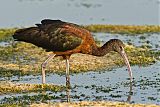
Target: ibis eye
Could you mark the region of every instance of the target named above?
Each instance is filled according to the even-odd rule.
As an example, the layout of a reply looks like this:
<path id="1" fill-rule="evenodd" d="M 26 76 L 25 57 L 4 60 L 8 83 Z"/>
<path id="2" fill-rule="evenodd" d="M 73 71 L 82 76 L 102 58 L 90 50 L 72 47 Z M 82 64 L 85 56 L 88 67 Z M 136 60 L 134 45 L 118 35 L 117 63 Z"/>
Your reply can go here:
<path id="1" fill-rule="evenodd" d="M 120 50 L 124 50 L 125 49 L 121 46 L 120 45 Z"/>

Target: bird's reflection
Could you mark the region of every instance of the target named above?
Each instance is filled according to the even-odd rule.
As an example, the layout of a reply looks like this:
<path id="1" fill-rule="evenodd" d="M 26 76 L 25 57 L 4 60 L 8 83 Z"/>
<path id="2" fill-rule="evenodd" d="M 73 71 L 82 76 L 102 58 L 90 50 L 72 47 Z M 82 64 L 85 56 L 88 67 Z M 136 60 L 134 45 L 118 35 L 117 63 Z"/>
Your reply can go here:
<path id="1" fill-rule="evenodd" d="M 129 92 L 126 102 L 131 103 L 131 99 L 133 94 L 133 83 L 131 81 L 129 84 L 129 90 L 128 94 Z M 67 99 L 66 97 L 67 102 L 68 102 L 72 101 L 70 99 L 70 91 L 71 87 L 70 82 L 66 82 L 66 95 Z"/>
<path id="2" fill-rule="evenodd" d="M 66 99 L 65 97 L 66 102 L 71 102 L 71 98 L 70 94 L 71 88 L 70 82 L 66 82 Z M 129 92 L 127 93 L 129 93 L 126 101 L 127 103 L 131 103 L 132 98 L 131 100 L 133 93 L 133 82 L 130 82 L 129 85 Z M 41 94 L 46 95 L 47 94 L 46 91 L 42 91 Z M 40 99 L 43 100 L 44 100 L 44 98 Z"/>
<path id="3" fill-rule="evenodd" d="M 130 82 L 129 87 L 129 94 L 127 98 L 127 101 L 125 102 L 131 103 L 131 98 L 133 94 L 132 90 L 133 92 L 133 84 L 134 83 Z"/>
<path id="4" fill-rule="evenodd" d="M 66 82 L 66 92 L 67 102 L 70 102 L 70 91 L 71 87 L 70 82 Z"/>

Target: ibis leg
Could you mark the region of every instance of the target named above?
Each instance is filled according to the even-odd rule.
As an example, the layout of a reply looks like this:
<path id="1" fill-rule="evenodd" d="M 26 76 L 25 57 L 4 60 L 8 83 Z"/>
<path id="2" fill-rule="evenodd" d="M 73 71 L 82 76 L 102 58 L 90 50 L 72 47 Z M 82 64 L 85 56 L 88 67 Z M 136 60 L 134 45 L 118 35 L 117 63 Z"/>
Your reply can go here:
<path id="1" fill-rule="evenodd" d="M 70 87 L 68 83 L 68 87 L 66 84 L 66 90 L 67 102 L 70 102 Z"/>
<path id="2" fill-rule="evenodd" d="M 66 85 L 70 84 L 69 69 L 69 61 L 70 60 L 66 59 Z"/>
<path id="3" fill-rule="evenodd" d="M 66 59 L 66 90 L 67 98 L 67 102 L 70 102 L 70 93 L 69 95 L 70 91 L 69 93 L 70 89 L 70 83 L 69 70 L 69 59 Z"/>
<path id="4" fill-rule="evenodd" d="M 130 82 L 130 87 L 129 94 L 127 100 L 128 103 L 131 103 L 131 98 L 133 94 L 132 89 L 133 91 L 133 85 L 131 80 Z"/>
<path id="5" fill-rule="evenodd" d="M 55 57 L 56 54 L 52 54 L 42 63 L 41 67 L 42 73 L 42 84 L 46 83 L 45 82 L 45 69 L 47 64 L 51 59 Z"/>

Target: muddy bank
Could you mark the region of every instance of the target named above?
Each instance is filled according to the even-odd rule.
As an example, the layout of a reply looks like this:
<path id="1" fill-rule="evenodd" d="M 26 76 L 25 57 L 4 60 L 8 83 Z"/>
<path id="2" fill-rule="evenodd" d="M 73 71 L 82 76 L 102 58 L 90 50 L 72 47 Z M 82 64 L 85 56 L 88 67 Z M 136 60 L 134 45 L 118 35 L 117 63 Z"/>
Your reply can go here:
<path id="1" fill-rule="evenodd" d="M 87 101 L 83 101 L 81 102 L 66 103 L 61 103 L 51 104 L 53 103 L 49 104 L 42 103 L 40 104 L 33 104 L 29 106 L 32 107 L 159 107 L 158 105 L 150 104 L 146 105 L 148 104 L 132 104 L 121 102 L 113 102 L 99 101 L 95 101 L 91 102 Z"/>

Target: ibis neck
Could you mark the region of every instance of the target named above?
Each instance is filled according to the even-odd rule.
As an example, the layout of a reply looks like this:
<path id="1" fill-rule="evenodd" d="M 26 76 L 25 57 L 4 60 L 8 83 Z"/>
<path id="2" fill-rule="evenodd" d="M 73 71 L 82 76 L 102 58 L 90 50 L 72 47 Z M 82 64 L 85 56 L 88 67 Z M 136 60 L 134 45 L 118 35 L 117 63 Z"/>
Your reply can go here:
<path id="1" fill-rule="evenodd" d="M 93 50 L 92 51 L 92 55 L 97 56 L 103 56 L 107 54 L 108 53 L 113 50 L 112 47 L 112 45 L 111 47 L 109 42 L 107 42 L 101 47 L 95 46 Z"/>

